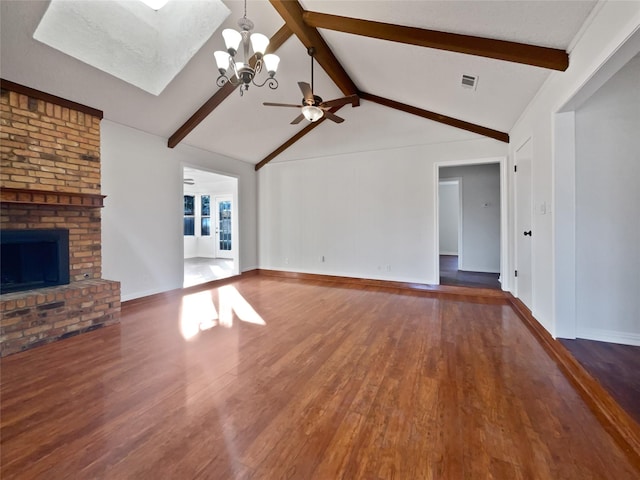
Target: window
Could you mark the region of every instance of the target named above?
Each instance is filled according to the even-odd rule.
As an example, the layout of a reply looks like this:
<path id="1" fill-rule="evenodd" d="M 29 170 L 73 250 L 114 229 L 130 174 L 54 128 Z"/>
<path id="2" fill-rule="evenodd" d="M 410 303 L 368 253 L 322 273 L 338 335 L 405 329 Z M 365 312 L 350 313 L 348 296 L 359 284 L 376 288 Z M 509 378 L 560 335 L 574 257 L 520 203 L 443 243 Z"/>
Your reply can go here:
<path id="1" fill-rule="evenodd" d="M 184 236 L 194 236 L 195 222 L 195 197 L 192 195 L 184 195 Z"/>
<path id="2" fill-rule="evenodd" d="M 211 236 L 210 228 L 211 224 L 210 213 L 210 195 L 201 195 L 201 236 Z"/>

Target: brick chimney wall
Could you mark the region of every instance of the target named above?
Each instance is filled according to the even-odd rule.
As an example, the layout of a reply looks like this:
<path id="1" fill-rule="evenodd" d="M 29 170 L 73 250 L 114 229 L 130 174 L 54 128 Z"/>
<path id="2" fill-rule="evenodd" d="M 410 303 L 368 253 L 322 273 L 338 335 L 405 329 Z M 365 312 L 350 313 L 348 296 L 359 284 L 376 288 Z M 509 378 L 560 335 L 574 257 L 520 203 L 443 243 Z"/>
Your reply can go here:
<path id="1" fill-rule="evenodd" d="M 72 205 L 59 205 L 56 197 L 50 196 L 51 203 L 47 202 L 46 193 L 60 192 L 86 194 L 100 194 L 100 118 L 16 92 L 3 89 L 0 96 L 0 151 L 1 155 L 0 172 L 0 188 L 11 188 L 31 190 L 42 203 L 2 204 L 0 227 L 4 229 L 69 228 L 70 252 L 70 277 L 77 281 L 86 278 L 101 279 L 101 208 L 85 208 Z"/>
<path id="2" fill-rule="evenodd" d="M 20 292 L 2 295 L 2 329 L 0 333 L 1 355 L 11 353 L 99 325 L 113 323 L 119 318 L 120 302 L 120 283 L 102 280 L 101 235 L 101 215 L 100 124 L 102 112 L 3 80 L 0 95 L 0 189 L 1 194 L 0 229 L 26 229 L 61 228 L 69 230 L 69 253 L 71 285 L 31 291 L 33 299 L 23 299 L 29 292 Z M 78 289 L 87 288 L 87 281 L 92 281 L 90 292 L 109 300 L 95 305 L 82 296 L 72 293 L 76 281 Z M 52 309 L 46 298 L 54 298 L 56 307 Z M 22 327 L 23 336 L 18 336 L 18 324 L 27 322 Z M 33 311 L 15 315 L 30 305 Z M 66 307 L 59 303 L 64 296 L 68 301 Z M 42 323 L 43 317 L 49 317 L 50 323 Z M 70 305 L 71 299 L 76 299 L 78 305 Z M 96 315 L 97 310 L 106 315 Z M 26 317 L 18 322 L 17 317 Z"/>

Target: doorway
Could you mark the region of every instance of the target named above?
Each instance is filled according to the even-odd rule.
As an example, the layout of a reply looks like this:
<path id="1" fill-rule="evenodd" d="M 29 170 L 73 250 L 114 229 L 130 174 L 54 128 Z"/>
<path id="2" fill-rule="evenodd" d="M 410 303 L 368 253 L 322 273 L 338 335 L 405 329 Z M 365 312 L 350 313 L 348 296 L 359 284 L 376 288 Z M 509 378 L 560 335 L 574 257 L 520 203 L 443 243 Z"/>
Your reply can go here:
<path id="1" fill-rule="evenodd" d="M 481 288 L 506 289 L 505 275 L 506 263 L 505 241 L 506 229 L 506 195 L 503 187 L 506 183 L 506 158 L 500 157 L 487 159 L 436 163 L 436 256 L 434 264 L 439 284 Z"/>
<path id="2" fill-rule="evenodd" d="M 239 274 L 238 249 L 238 221 L 237 202 L 238 178 L 191 167 L 184 166 L 183 172 L 184 220 L 183 226 L 184 244 L 184 269 L 183 288 L 193 286 Z"/>

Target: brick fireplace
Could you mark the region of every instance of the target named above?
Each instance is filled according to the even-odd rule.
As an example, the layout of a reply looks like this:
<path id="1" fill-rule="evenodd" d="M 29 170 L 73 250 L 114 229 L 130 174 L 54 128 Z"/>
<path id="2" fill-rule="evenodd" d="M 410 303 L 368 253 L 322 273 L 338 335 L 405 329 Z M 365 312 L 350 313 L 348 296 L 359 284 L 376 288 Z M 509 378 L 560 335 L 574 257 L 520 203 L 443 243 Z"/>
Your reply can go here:
<path id="1" fill-rule="evenodd" d="M 69 259 L 69 284 L 10 293 L 0 295 L 0 355 L 3 356 L 118 322 L 120 315 L 120 282 L 102 279 L 101 238 L 101 210 L 104 198 L 101 194 L 100 143 L 100 123 L 103 112 L 10 82 L 2 80 L 0 95 L 0 229 L 5 230 L 68 229 Z"/>

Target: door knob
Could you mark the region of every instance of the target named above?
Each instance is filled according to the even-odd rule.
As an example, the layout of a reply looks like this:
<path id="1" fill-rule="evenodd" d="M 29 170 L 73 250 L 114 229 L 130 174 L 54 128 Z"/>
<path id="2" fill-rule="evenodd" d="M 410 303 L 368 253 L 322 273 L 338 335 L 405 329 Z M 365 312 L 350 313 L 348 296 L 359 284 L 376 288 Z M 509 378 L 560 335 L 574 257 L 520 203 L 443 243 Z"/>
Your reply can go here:
<path id="1" fill-rule="evenodd" d="M 532 234 L 531 230 L 527 231 L 525 231 L 524 234 L 524 236 L 531 236 Z"/>

